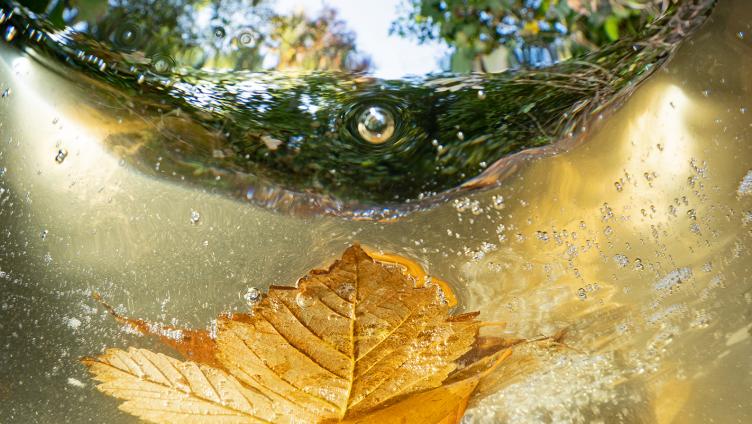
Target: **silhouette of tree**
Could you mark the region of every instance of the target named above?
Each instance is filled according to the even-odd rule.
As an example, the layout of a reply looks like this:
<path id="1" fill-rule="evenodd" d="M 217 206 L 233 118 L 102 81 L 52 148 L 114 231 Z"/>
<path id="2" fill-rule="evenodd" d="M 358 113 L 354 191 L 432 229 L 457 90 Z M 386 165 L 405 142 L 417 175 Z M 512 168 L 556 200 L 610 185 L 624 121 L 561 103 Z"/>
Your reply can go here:
<path id="1" fill-rule="evenodd" d="M 338 19 L 336 10 L 326 7 L 317 18 L 311 19 L 300 11 L 289 16 L 276 16 L 273 21 L 274 30 L 272 37 L 278 43 L 276 49 L 279 60 L 276 69 L 298 69 L 311 70 L 332 69 L 359 72 L 368 70 L 371 65 L 370 59 L 357 51 L 355 36 L 347 27 L 345 22 Z"/>
<path id="2" fill-rule="evenodd" d="M 19 2 L 59 27 L 68 26 L 109 44 L 116 50 L 130 52 L 130 58 L 136 62 L 155 62 L 163 71 L 175 64 L 197 68 L 252 70 L 257 71 L 275 69 L 366 71 L 371 67 L 371 60 L 357 50 L 355 35 L 338 16 L 334 9 L 326 8 L 317 16 L 311 17 L 300 11 L 286 16 L 275 13 L 270 0 L 74 0 L 53 1 L 43 0 L 25 0 Z"/>

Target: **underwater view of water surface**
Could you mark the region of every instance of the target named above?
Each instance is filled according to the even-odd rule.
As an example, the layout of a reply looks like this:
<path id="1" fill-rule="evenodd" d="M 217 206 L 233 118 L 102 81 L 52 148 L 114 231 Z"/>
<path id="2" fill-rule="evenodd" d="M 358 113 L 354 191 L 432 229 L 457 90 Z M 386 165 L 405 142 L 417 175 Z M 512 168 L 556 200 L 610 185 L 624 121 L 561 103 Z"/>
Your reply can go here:
<path id="1" fill-rule="evenodd" d="M 0 423 L 170 422 L 667 423 L 749 423 L 752 418 L 752 4 L 746 0 L 603 0 L 597 1 L 469 0 L 321 1 L 218 0 L 31 0 L 0 3 Z M 360 274 L 366 268 L 375 274 L 323 294 L 305 285 Z M 384 268 L 368 268 L 371 260 L 345 249 L 360 244 Z M 428 291 L 437 297 L 409 307 L 409 293 Z M 238 338 L 254 358 L 244 360 L 227 335 Z M 373 307 L 364 294 L 369 283 L 381 295 Z M 349 300 L 355 306 L 351 315 L 331 305 Z M 353 256 L 364 262 L 341 275 Z M 332 355 L 344 358 L 344 372 L 332 364 Z M 292 304 L 274 303 L 289 291 Z M 462 341 L 467 321 L 476 331 Z M 394 286 L 397 274 L 408 288 Z M 335 323 L 346 320 L 342 336 Z"/>

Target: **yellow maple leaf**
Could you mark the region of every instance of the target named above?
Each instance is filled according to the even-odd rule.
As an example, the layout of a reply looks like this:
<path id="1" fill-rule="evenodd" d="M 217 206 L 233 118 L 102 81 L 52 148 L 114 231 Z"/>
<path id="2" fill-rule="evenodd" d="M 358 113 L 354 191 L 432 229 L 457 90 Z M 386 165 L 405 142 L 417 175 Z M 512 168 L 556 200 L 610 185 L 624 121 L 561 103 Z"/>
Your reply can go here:
<path id="1" fill-rule="evenodd" d="M 159 423 L 185 422 L 192 423 L 304 423 L 327 422 L 378 423 L 391 422 L 458 423 L 480 379 L 511 353 L 502 341 L 479 346 L 477 313 L 451 315 L 442 287 L 411 282 L 399 269 L 376 262 L 358 246 L 353 246 L 327 270 L 314 270 L 298 282 L 297 287 L 272 286 L 266 297 L 253 307 L 252 313 L 220 317 L 215 338 L 201 331 L 176 332 L 166 327 L 158 328 L 143 321 L 117 318 L 143 332 L 158 334 L 187 358 L 186 362 L 144 349 L 109 349 L 99 357 L 82 359 L 98 381 L 100 390 L 124 401 L 119 408 L 143 419 Z"/>

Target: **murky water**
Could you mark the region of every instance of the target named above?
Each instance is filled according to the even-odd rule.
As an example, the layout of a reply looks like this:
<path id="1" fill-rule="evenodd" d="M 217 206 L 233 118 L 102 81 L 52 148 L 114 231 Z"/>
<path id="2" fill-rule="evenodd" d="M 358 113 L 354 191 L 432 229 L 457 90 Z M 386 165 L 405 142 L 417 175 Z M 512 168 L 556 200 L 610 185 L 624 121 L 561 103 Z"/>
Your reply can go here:
<path id="1" fill-rule="evenodd" d="M 327 263 L 354 241 L 419 259 L 433 273 L 453 283 L 464 310 L 480 310 L 482 319 L 507 322 L 506 333 L 530 338 L 570 328 L 567 343 L 575 349 L 539 358 L 544 367 L 521 372 L 509 383 L 469 409 L 467 422 L 747 423 L 752 415 L 752 254 L 752 27 L 752 7 L 746 0 L 721 0 L 709 21 L 618 110 L 580 130 L 581 143 L 565 153 L 523 162 L 498 188 L 469 195 L 389 223 L 352 221 L 323 216 L 302 217 L 279 213 L 231 199 L 219 192 L 146 176 L 101 142 L 133 121 L 126 115 L 119 124 L 108 112 L 80 111 L 78 101 L 85 93 L 15 51 L 3 48 L 0 74 L 0 192 L 0 413 L 3 422 L 135 422 L 117 409 L 117 402 L 97 392 L 78 358 L 111 346 L 135 345 L 162 349 L 149 340 L 125 333 L 90 297 L 94 290 L 132 316 L 204 328 L 220 311 L 247 308 L 243 295 L 252 287 L 292 283 L 309 269 Z"/>

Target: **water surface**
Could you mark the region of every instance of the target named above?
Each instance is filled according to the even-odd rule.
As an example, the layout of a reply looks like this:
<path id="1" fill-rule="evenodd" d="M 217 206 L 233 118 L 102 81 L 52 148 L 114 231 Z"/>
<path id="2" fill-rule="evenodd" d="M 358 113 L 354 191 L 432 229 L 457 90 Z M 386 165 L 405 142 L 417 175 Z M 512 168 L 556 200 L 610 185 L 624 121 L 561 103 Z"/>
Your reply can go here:
<path id="1" fill-rule="evenodd" d="M 90 297 L 94 290 L 131 316 L 203 328 L 221 311 L 248 308 L 243 296 L 251 286 L 263 289 L 272 284 L 291 284 L 312 267 L 327 264 L 353 241 L 416 258 L 453 285 L 465 310 L 480 310 L 482 319 L 507 322 L 506 334 L 531 338 L 570 328 L 567 343 L 578 350 L 541 358 L 543 368 L 527 372 L 468 410 L 467 422 L 746 423 L 752 415 L 752 283 L 750 276 L 752 233 L 752 104 L 752 7 L 744 0 L 722 0 L 705 26 L 622 107 L 576 131 L 584 140 L 568 152 L 524 162 L 499 187 L 465 196 L 392 222 L 352 221 L 336 217 L 282 214 L 235 200 L 222 193 L 152 177 L 122 161 L 103 141 L 131 121 L 76 109 L 78 89 L 15 51 L 4 48 L 0 65 L 0 112 L 0 355 L 0 412 L 7 422 L 136 422 L 117 410 L 117 402 L 96 391 L 78 357 L 132 344 L 163 351 L 150 340 L 125 333 Z"/>

